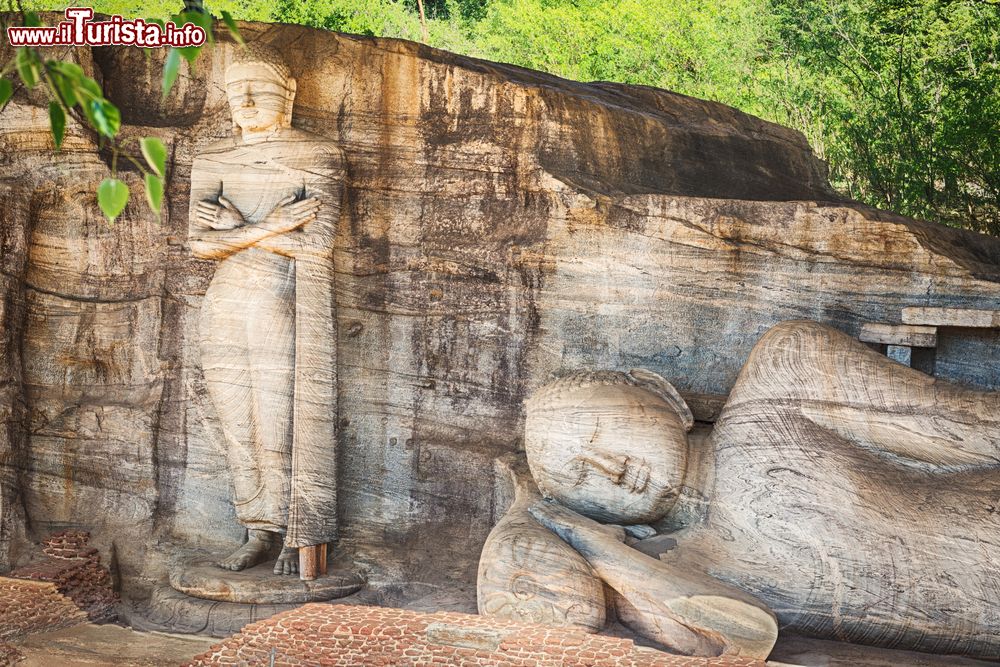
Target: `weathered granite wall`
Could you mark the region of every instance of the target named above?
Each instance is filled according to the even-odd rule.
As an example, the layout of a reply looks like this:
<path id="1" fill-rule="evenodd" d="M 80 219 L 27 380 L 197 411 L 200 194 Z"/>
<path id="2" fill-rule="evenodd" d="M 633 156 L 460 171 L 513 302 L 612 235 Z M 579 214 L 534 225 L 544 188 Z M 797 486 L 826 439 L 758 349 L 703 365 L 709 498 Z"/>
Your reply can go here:
<path id="1" fill-rule="evenodd" d="M 21 345 L 24 332 L 24 276 L 27 263 L 27 241 L 30 213 L 15 184 L 0 179 L 0 215 L 4 224 L 0 224 L 0 572 L 10 569 L 16 539 L 24 533 L 23 499 L 21 493 L 21 457 L 25 450 L 26 419 L 21 358 Z"/>
<path id="2" fill-rule="evenodd" d="M 855 336 L 864 322 L 899 323 L 903 306 L 924 305 L 1000 309 L 1000 241 L 857 206 L 817 201 L 753 201 L 635 195 L 603 199 L 590 193 L 573 193 L 570 205 L 549 223 L 545 259 L 556 262 L 536 300 L 543 324 L 532 368 L 650 368 L 665 376 L 683 392 L 728 394 L 751 349 L 763 333 L 782 320 L 809 319 L 827 323 Z M 1000 388 L 1000 359 L 997 330 L 942 329 L 936 375 L 981 387 Z"/>
<path id="3" fill-rule="evenodd" d="M 1000 301 L 1000 241 L 838 203 L 803 136 L 729 108 L 649 88 L 575 83 L 523 69 L 477 61 L 405 42 L 355 37 L 295 27 L 246 25 L 245 36 L 267 40 L 285 53 L 299 83 L 294 124 L 341 142 L 348 160 L 346 193 L 336 246 L 342 535 L 365 563 L 395 558 L 410 578 L 433 578 L 451 570 L 472 580 L 480 544 L 490 528 L 493 458 L 520 447 L 522 396 L 557 372 L 585 368 L 650 367 L 687 392 L 725 394 L 759 335 L 778 320 L 815 318 L 855 334 L 864 320 L 898 323 L 904 305 L 954 305 L 995 308 Z M 0 175 L 13 202 L 0 207 L 0 239 L 30 233 L 27 266 L 0 275 L 0 306 L 24 290 L 23 309 L 4 317 L 0 382 L 7 407 L 24 399 L 30 408 L 24 463 L 5 469 L 0 484 L 8 496 L 20 474 L 29 519 L 38 530 L 78 526 L 93 530 L 96 540 L 114 540 L 125 580 L 149 574 L 161 537 L 209 547 L 241 537 L 232 516 L 220 431 L 199 367 L 196 337 L 199 307 L 214 267 L 185 248 L 190 166 L 194 155 L 232 129 L 221 79 L 232 45 L 219 45 L 182 75 L 172 101 L 158 106 L 162 53 L 110 48 L 77 51 L 74 57 L 103 80 L 106 93 L 122 107 L 125 137 L 159 135 L 171 151 L 167 206 L 159 222 L 137 195 L 113 227 L 103 221 L 91 194 L 110 168 L 87 135 L 71 125 L 61 156 L 51 153 L 44 107 L 22 91 L 0 116 Z M 1000 388 L 997 338 L 957 331 L 945 335 L 939 371 L 944 377 Z M 0 455 L 10 457 L 24 429 L 0 431 Z M 24 363 L 24 393 L 15 384 L 19 357 Z M 136 188 L 137 174 L 120 171 Z"/>

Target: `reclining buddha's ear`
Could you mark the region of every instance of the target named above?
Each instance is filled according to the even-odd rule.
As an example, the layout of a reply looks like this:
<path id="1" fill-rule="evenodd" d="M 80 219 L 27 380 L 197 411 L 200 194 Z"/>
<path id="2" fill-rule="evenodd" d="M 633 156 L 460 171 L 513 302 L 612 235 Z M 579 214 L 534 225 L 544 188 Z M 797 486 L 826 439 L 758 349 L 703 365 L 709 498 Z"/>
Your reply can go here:
<path id="1" fill-rule="evenodd" d="M 677 391 L 666 379 L 654 372 L 644 369 L 631 369 L 628 374 L 641 386 L 656 394 L 669 404 L 674 407 L 681 419 L 686 431 L 690 431 L 694 424 L 694 419 L 689 407 Z"/>

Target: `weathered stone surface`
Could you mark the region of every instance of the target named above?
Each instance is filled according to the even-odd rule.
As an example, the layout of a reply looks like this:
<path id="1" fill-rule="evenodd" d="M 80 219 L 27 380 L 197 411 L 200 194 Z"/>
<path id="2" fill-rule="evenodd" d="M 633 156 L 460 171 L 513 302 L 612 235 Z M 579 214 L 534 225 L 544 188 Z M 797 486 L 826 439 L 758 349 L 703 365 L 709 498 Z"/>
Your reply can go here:
<path id="1" fill-rule="evenodd" d="M 1000 241 L 867 209 L 827 203 L 687 199 L 643 195 L 596 201 L 586 197 L 561 220 L 549 222 L 548 235 L 553 271 L 546 274 L 536 304 L 541 316 L 534 357 L 540 365 L 575 369 L 645 367 L 662 375 L 682 392 L 728 393 L 753 344 L 773 325 L 796 318 L 822 321 L 856 337 L 865 322 L 900 323 L 902 308 L 921 302 L 974 304 L 992 309 L 1000 297 Z M 939 376 L 988 388 L 1000 387 L 1000 362 L 994 354 L 980 352 L 976 364 L 969 364 L 966 356 L 982 350 L 973 334 L 957 333 L 951 348 L 939 350 Z"/>
<path id="2" fill-rule="evenodd" d="M 294 27 L 245 25 L 246 37 L 265 40 L 284 53 L 298 82 L 295 126 L 339 142 L 346 158 L 345 200 L 334 242 L 339 434 L 338 511 L 342 550 L 360 557 L 376 582 L 453 578 L 472 584 L 478 552 L 491 527 L 491 461 L 521 446 L 523 396 L 566 370 L 650 368 L 687 395 L 727 395 L 757 338 L 775 323 L 792 318 L 816 318 L 856 337 L 863 322 L 898 323 L 905 306 L 995 309 L 1000 293 L 1000 242 L 838 201 L 802 136 L 722 106 L 656 90 L 611 84 L 579 84 L 522 69 L 465 58 L 404 42 L 348 36 Z M 158 58 L 130 48 L 75 49 L 71 54 L 123 105 L 123 138 L 157 135 L 168 145 L 170 160 L 165 212 L 159 222 L 137 196 L 112 228 L 101 220 L 91 192 L 111 170 L 88 136 L 71 122 L 62 153 L 54 154 L 42 100 L 20 91 L 0 116 L 0 239 L 23 239 L 2 257 L 0 359 L 0 453 L 3 520 L 16 528 L 20 485 L 32 523 L 91 528 L 102 549 L 115 541 L 125 594 L 149 600 L 166 573 L 156 543 L 161 537 L 215 549 L 233 548 L 242 540 L 225 483 L 225 441 L 200 368 L 198 315 L 214 267 L 185 248 L 193 157 L 232 131 L 222 80 L 234 46 L 222 43 L 180 76 L 178 101 L 159 104 Z M 1000 387 L 996 331 L 953 330 L 939 337 L 938 375 L 988 388 Z M 1 531 L 0 565 L 17 554 L 2 541 L 17 532 Z M 119 162 L 119 174 L 138 193 L 138 175 Z M 30 425 L 16 412 L 28 405 Z"/>
<path id="3" fill-rule="evenodd" d="M 8 570 L 16 556 L 17 538 L 23 538 L 25 520 L 20 475 L 24 460 L 27 416 L 24 399 L 23 372 L 20 352 L 24 330 L 25 307 L 23 281 L 27 266 L 28 235 L 30 230 L 30 208 L 15 185 L 4 179 L 0 184 L 0 263 L 0 572 Z"/>
<path id="4" fill-rule="evenodd" d="M 29 516 L 41 526 L 92 525 L 110 520 L 119 523 L 149 520 L 156 503 L 155 431 L 161 390 L 161 365 L 156 346 L 148 343 L 159 339 L 161 299 L 154 297 L 107 302 L 40 292 L 28 287 L 28 312 L 22 348 L 26 394 L 30 407 L 30 434 L 25 467 L 26 505 Z M 108 516 L 100 516 L 93 508 L 101 508 Z"/>

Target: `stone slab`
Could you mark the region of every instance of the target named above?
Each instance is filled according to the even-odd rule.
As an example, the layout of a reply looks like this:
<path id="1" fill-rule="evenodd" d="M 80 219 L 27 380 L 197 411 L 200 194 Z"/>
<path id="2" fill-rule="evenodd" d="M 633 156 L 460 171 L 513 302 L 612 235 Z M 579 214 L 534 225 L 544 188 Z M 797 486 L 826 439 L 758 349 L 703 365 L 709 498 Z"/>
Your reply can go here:
<path id="1" fill-rule="evenodd" d="M 1000 328 L 1000 310 L 967 309 L 938 307 L 907 307 L 902 310 L 902 319 L 905 324 L 975 328 Z"/>
<path id="2" fill-rule="evenodd" d="M 937 347 L 937 328 L 932 326 L 904 325 L 894 325 L 878 323 L 865 323 L 862 327 L 859 338 L 862 342 L 913 347 Z"/>
<path id="3" fill-rule="evenodd" d="M 883 649 L 840 642 L 814 639 L 788 634 L 780 637 L 766 664 L 770 667 L 971 667 L 986 667 L 997 664 L 953 655 L 936 655 L 911 651 Z"/>
<path id="4" fill-rule="evenodd" d="M 109 624 L 101 625 L 86 623 L 74 627 L 31 635 L 16 643 L 16 647 L 23 656 L 23 661 L 18 663 L 19 667 L 50 667 L 55 664 L 64 667 L 108 667 L 112 666 L 149 667 L 179 664 L 208 649 L 215 642 L 213 638 L 138 632 L 132 629 Z"/>
<path id="5" fill-rule="evenodd" d="M 912 348 L 904 345 L 887 345 L 886 355 L 891 359 L 906 366 L 911 366 L 912 360 Z"/>
<path id="6" fill-rule="evenodd" d="M 170 584 L 175 590 L 194 597 L 211 600 L 249 604 L 298 604 L 342 598 L 359 590 L 365 585 L 365 580 L 355 573 L 345 570 L 331 570 L 328 574 L 309 581 L 303 581 L 296 576 L 274 575 L 270 561 L 239 572 L 226 571 L 209 561 L 196 561 L 175 567 L 170 573 Z"/>

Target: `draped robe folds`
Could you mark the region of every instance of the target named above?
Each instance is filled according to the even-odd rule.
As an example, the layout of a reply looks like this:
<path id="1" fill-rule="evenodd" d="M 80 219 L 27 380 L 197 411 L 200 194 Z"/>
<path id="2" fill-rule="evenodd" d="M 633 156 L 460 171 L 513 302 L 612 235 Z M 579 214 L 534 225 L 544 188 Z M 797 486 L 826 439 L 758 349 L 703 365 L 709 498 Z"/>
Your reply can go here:
<path id="1" fill-rule="evenodd" d="M 203 230 L 194 213 L 197 202 L 225 197 L 240 211 L 247 226 L 259 223 L 286 197 L 317 198 L 321 204 L 315 221 L 227 255 L 220 261 L 204 299 L 201 322 L 201 357 L 206 383 L 224 432 L 237 518 L 247 528 L 285 533 L 285 547 L 303 547 L 336 541 L 336 340 L 333 288 L 333 240 L 339 215 L 344 171 L 342 153 L 336 145 L 316 135 L 286 127 L 275 138 L 249 145 L 229 140 L 209 148 L 194 160 L 191 177 L 191 236 Z"/>

